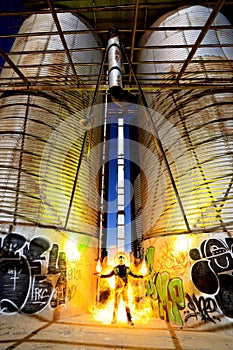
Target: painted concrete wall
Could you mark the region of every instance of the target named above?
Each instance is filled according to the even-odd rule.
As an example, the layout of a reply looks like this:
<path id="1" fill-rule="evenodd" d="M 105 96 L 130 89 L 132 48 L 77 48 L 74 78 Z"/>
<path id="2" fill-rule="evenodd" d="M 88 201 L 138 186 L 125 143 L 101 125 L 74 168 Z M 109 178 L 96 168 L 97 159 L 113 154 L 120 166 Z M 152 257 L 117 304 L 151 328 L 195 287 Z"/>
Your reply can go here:
<path id="1" fill-rule="evenodd" d="M 233 268 L 232 250 L 233 238 L 222 234 L 206 234 L 197 235 L 179 235 L 168 237 L 149 239 L 144 242 L 146 257 L 149 267 L 150 275 L 146 284 L 146 291 L 151 299 L 151 305 L 153 309 L 154 316 L 184 327 L 194 327 L 198 329 L 209 329 L 217 331 L 225 330 L 231 332 L 231 327 L 233 318 L 232 287 L 232 266 Z"/>

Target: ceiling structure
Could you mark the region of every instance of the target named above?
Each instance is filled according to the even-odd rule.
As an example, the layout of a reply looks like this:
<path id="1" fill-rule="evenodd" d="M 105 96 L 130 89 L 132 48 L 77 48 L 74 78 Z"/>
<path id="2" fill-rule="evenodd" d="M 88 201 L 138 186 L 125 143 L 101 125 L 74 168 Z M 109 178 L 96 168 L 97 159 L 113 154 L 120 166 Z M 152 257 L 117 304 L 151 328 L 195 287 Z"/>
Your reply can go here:
<path id="1" fill-rule="evenodd" d="M 73 33 L 80 35 L 88 30 L 67 32 L 62 31 L 58 18 L 58 13 L 70 12 L 86 20 L 90 25 L 90 31 L 98 35 L 101 39 L 101 45 L 98 49 L 105 53 L 108 39 L 108 33 L 111 28 L 118 29 L 125 53 L 123 57 L 124 69 L 123 83 L 125 88 L 131 91 L 137 91 L 138 87 L 132 72 L 136 72 L 139 65 L 144 65 L 143 61 L 138 61 L 138 53 L 144 48 L 140 46 L 140 39 L 146 31 L 161 30 L 161 28 L 149 28 L 153 23 L 161 16 L 182 6 L 195 5 L 205 5 L 214 9 L 204 25 L 196 28 L 200 33 L 195 43 L 190 48 L 190 52 L 186 59 L 178 61 L 180 69 L 172 79 L 164 82 L 160 80 L 142 84 L 142 89 L 147 92 L 163 89 L 206 88 L 231 88 L 233 84 L 233 78 L 228 81 L 223 80 L 221 71 L 217 72 L 214 80 L 207 80 L 201 83 L 197 81 L 187 85 L 187 81 L 182 84 L 182 77 L 189 64 L 195 60 L 195 53 L 199 47 L 203 46 L 202 41 L 209 28 L 213 27 L 213 20 L 219 12 L 223 13 L 232 24 L 218 29 L 233 28 L 233 1 L 225 0 L 217 0 L 213 1 L 207 0 L 197 1 L 191 0 L 187 1 L 175 0 L 136 0 L 132 1 L 124 0 L 34 0 L 12 0 L 10 9 L 3 4 L 7 1 L 1 0 L 3 3 L 0 14 L 0 22 L 7 24 L 1 27 L 0 38 L 0 55 L 7 66 L 17 74 L 18 78 L 17 84 L 0 79 L 0 92 L 11 90 L 37 90 L 66 89 L 95 90 L 98 81 L 98 90 L 106 90 L 106 79 L 107 63 L 104 59 L 102 64 L 98 63 L 99 71 L 104 73 L 98 77 L 87 79 L 85 84 L 77 84 L 75 77 L 75 65 L 72 61 L 70 49 L 66 43 L 65 35 Z M 51 31 L 51 35 L 59 35 L 63 46 L 63 50 L 67 58 L 67 64 L 71 68 L 69 77 L 54 77 L 53 82 L 45 77 L 39 80 L 33 79 L 23 73 L 23 66 L 17 66 L 11 58 L 12 54 L 9 48 L 14 39 L 24 36 L 40 36 L 41 32 L 17 34 L 20 25 L 28 16 L 39 13 L 51 13 L 57 29 L 56 33 Z M 87 50 L 84 46 L 72 49 L 72 53 Z M 55 56 L 62 51 L 54 49 L 49 53 Z M 26 52 L 14 52 L 14 59 L 17 55 L 27 54 Z M 11 29 L 10 25 L 17 22 L 17 28 Z M 233 48 L 233 42 L 226 45 Z M 38 51 L 29 54 L 37 55 Z M 84 63 L 90 66 L 90 61 Z M 168 30 L 175 30 L 169 26 Z M 181 48 L 177 43 L 177 49 Z M 61 85 L 61 81 L 67 82 Z"/>

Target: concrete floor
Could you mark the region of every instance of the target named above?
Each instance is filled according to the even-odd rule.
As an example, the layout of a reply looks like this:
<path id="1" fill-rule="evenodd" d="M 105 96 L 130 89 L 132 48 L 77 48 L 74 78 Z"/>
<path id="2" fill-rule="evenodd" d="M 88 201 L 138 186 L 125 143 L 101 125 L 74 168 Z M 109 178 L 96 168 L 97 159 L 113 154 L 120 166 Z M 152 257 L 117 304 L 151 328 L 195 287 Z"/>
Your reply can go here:
<path id="1" fill-rule="evenodd" d="M 28 316 L 16 314 L 14 315 L 0 315 L 0 349 L 35 350 L 46 350 L 50 349 L 63 350 L 74 350 L 78 349 L 87 350 L 119 349 L 136 350 L 149 349 L 160 350 L 164 349 L 171 350 L 231 350 L 233 341 L 232 336 L 221 332 L 212 332 L 202 331 L 195 329 L 182 329 L 174 326 L 161 320 L 154 319 L 145 324 L 135 324 L 133 327 L 123 323 L 114 325 L 103 325 L 93 320 L 92 315 L 88 314 L 69 317 L 49 321 L 37 315 Z"/>

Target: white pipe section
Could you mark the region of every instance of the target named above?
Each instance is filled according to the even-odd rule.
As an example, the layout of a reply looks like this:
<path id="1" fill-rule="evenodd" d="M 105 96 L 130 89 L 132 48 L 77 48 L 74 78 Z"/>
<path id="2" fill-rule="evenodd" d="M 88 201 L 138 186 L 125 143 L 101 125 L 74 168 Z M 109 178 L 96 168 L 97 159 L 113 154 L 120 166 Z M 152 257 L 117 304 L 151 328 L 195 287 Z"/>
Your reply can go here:
<path id="1" fill-rule="evenodd" d="M 117 98 L 118 97 L 122 94 L 122 70 L 121 51 L 120 46 L 119 37 L 116 30 L 112 29 L 110 32 L 110 37 L 108 41 L 108 53 L 109 75 L 109 90 L 111 95 Z"/>

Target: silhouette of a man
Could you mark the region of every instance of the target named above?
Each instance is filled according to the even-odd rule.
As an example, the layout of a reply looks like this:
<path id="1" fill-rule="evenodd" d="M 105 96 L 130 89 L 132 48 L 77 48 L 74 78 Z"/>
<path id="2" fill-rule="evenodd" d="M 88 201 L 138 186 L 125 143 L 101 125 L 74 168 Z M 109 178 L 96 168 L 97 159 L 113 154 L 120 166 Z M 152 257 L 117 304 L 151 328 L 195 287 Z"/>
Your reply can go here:
<path id="1" fill-rule="evenodd" d="M 131 271 L 129 267 L 125 265 L 125 258 L 122 254 L 118 257 L 119 263 L 119 265 L 115 266 L 112 271 L 108 274 L 101 274 L 100 277 L 102 278 L 106 278 L 110 277 L 115 276 L 115 296 L 114 309 L 113 314 L 112 323 L 116 323 L 116 319 L 117 311 L 119 306 L 121 295 L 125 304 L 125 308 L 127 317 L 128 324 L 132 325 L 133 326 L 134 324 L 132 320 L 132 318 L 129 306 L 128 297 L 128 276 L 131 276 L 135 278 L 143 278 L 143 276 L 141 275 L 136 275 Z"/>

